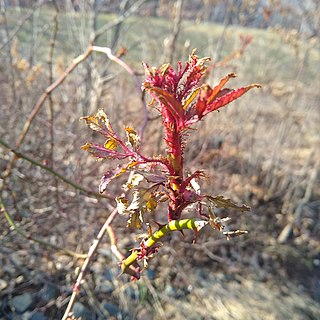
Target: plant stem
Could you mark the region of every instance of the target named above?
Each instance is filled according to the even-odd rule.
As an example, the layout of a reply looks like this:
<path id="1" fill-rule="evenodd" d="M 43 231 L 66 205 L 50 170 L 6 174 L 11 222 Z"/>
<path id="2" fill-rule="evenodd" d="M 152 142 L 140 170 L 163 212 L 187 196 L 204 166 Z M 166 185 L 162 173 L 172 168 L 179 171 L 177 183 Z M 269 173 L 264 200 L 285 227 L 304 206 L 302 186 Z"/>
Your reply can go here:
<path id="1" fill-rule="evenodd" d="M 153 247 L 161 239 L 170 232 L 175 231 L 180 231 L 184 229 L 189 229 L 195 231 L 195 239 L 198 233 L 202 228 L 208 224 L 208 221 L 196 218 L 190 218 L 192 219 L 173 220 L 152 234 L 144 243 L 144 247 L 149 249 Z M 127 273 L 138 279 L 140 278 L 139 270 L 133 272 L 132 267 L 130 270 L 129 267 L 133 264 L 137 262 L 139 254 L 139 249 L 137 250 L 133 250 L 131 254 L 123 261 L 121 265 L 121 269 L 123 273 Z"/>
<path id="2" fill-rule="evenodd" d="M 73 306 L 76 300 L 76 298 L 80 291 L 81 284 L 83 280 L 89 265 L 93 258 L 95 253 L 105 234 L 108 228 L 117 214 L 118 213 L 117 209 L 114 209 L 100 230 L 96 238 L 89 249 L 86 259 L 83 264 L 80 271 L 73 289 L 73 292 L 71 296 L 67 307 L 63 316 L 62 320 L 67 320 L 69 316 L 69 315 L 72 311 Z M 111 239 L 112 241 L 115 239 Z"/>
<path id="3" fill-rule="evenodd" d="M 66 178 L 65 177 L 49 167 L 46 166 L 38 162 L 19 152 L 18 152 L 10 147 L 7 143 L 0 139 L 0 145 L 1 145 L 8 149 L 13 153 L 14 153 L 17 158 L 19 158 L 23 159 L 27 161 L 33 165 L 37 166 L 45 170 L 74 188 L 87 194 L 90 195 L 101 198 L 106 198 L 112 200 L 115 198 L 112 196 L 103 195 L 87 189 Z"/>

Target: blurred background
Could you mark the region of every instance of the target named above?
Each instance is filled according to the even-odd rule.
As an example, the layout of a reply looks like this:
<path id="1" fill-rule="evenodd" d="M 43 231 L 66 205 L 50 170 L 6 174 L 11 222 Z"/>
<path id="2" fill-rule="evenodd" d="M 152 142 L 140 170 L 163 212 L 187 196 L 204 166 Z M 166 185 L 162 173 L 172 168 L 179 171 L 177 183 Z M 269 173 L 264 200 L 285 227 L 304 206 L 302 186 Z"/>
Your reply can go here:
<path id="1" fill-rule="evenodd" d="M 105 237 L 87 274 L 74 308 L 75 318 L 88 319 L 247 319 L 320 319 L 320 187 L 319 183 L 320 143 L 320 13 L 318 0 L 192 0 L 136 0 L 74 0 L 46 1 L 34 0 L 0 0 L 0 193 L 1 197 L 0 252 L 0 319 L 60 319 L 67 305 L 78 270 L 94 238 L 115 206 L 114 197 L 122 193 L 122 180 L 112 182 L 103 198 L 97 194 L 100 176 L 118 164 L 111 161 L 97 162 L 79 148 L 88 140 L 101 143 L 100 138 L 92 133 L 79 118 L 96 112 L 99 107 L 104 109 L 116 131 L 121 132 L 124 124 L 143 132 L 143 152 L 147 155 L 159 154 L 165 150 L 160 120 L 155 111 L 145 107 L 151 97 L 143 97 L 137 87 L 144 79 L 142 61 L 154 67 L 170 62 L 176 68 L 178 60 L 186 61 L 193 48 L 197 48 L 198 57 L 211 56 L 206 82 L 212 86 L 231 71 L 239 75 L 228 84 L 234 89 L 254 82 L 262 85 L 262 90 L 253 90 L 220 111 L 209 115 L 189 138 L 186 150 L 186 170 L 204 169 L 206 174 L 201 186 L 204 194 L 222 195 L 250 206 L 253 211 L 246 213 L 219 210 L 219 216 L 230 215 L 235 226 L 249 231 L 248 235 L 228 241 L 218 233 L 208 229 L 201 233 L 196 244 L 191 244 L 194 234 L 173 234 L 164 239 L 164 245 L 137 282 L 131 282 L 127 275 L 120 276 L 118 261 L 111 252 L 109 238 Z M 94 53 L 75 67 L 60 85 L 51 90 L 49 85 L 69 71 L 75 58 L 84 53 L 90 44 L 108 47 L 134 71 L 134 77 L 101 53 Z M 118 215 L 112 225 L 116 233 L 118 249 L 125 255 L 138 244 L 136 237 L 139 231 L 126 228 L 126 220 Z M 157 221 L 165 221 L 165 211 L 156 212 Z"/>

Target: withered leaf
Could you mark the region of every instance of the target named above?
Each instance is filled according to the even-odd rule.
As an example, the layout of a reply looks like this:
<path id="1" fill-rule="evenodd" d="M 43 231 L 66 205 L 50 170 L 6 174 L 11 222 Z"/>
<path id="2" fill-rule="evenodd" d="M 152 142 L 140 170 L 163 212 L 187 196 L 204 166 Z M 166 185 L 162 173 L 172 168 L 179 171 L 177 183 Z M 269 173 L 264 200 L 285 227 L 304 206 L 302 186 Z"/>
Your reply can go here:
<path id="1" fill-rule="evenodd" d="M 121 166 L 119 165 L 116 169 L 108 171 L 103 175 L 100 181 L 99 188 L 99 192 L 102 193 L 105 191 L 108 185 L 114 178 L 118 177 L 127 171 L 127 166 Z"/>
<path id="2" fill-rule="evenodd" d="M 229 240 L 231 238 L 237 237 L 244 234 L 248 234 L 248 231 L 244 230 L 234 230 L 232 231 L 226 231 L 222 232 L 227 238 Z"/>
<path id="3" fill-rule="evenodd" d="M 118 147 L 119 143 L 116 139 L 109 137 L 111 138 L 108 138 L 104 144 L 104 146 L 105 148 L 110 150 L 114 150 Z"/>
<path id="4" fill-rule="evenodd" d="M 135 212 L 130 213 L 130 217 L 127 222 L 127 227 L 141 229 L 143 221 L 141 213 L 139 211 L 135 211 Z"/>
<path id="5" fill-rule="evenodd" d="M 138 173 L 134 173 L 131 178 L 131 180 L 127 182 L 124 186 L 125 188 L 132 189 L 134 187 L 138 186 L 141 181 L 143 181 L 144 177 L 140 174 Z"/>
<path id="6" fill-rule="evenodd" d="M 206 196 L 207 198 L 215 207 L 220 208 L 230 208 L 237 209 L 243 212 L 246 211 L 250 211 L 250 207 L 249 207 L 244 204 L 240 206 L 236 204 L 229 199 L 225 198 L 222 196 L 214 196 L 216 197 L 210 196 Z"/>
<path id="7" fill-rule="evenodd" d="M 158 184 L 166 182 L 168 178 L 165 174 L 159 173 L 152 173 L 148 171 L 137 170 L 137 172 L 141 174 L 149 183 L 154 183 Z"/>
<path id="8" fill-rule="evenodd" d="M 127 136 L 128 141 L 130 145 L 131 145 L 134 151 L 137 151 L 139 147 L 140 143 L 140 138 L 134 129 L 131 127 L 126 126 L 125 129 Z"/>
<path id="9" fill-rule="evenodd" d="M 99 159 L 119 159 L 119 160 L 127 158 L 130 155 L 118 152 L 114 150 L 108 149 L 101 145 L 88 142 L 85 145 L 81 146 L 81 149 L 87 151 L 93 155 L 95 157 Z"/>
<path id="10" fill-rule="evenodd" d="M 106 136 L 108 136 L 114 132 L 109 122 L 109 120 L 103 109 L 98 109 L 97 113 L 93 116 L 89 116 L 81 117 L 80 120 L 85 120 L 87 125 L 89 126 L 89 128 Z"/>
<path id="11" fill-rule="evenodd" d="M 117 209 L 119 214 L 122 215 L 126 215 L 128 212 L 127 207 L 128 209 L 128 204 L 129 204 L 127 199 L 124 197 L 120 196 L 115 199 L 117 203 Z"/>

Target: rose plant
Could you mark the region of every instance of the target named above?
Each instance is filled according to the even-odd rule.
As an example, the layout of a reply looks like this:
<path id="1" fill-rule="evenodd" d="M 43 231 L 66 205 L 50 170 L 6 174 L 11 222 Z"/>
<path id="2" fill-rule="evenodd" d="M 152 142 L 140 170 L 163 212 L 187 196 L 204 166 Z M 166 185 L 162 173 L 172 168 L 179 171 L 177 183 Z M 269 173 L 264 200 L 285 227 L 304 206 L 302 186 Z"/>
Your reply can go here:
<path id="1" fill-rule="evenodd" d="M 234 90 L 224 87 L 231 78 L 237 77 L 232 72 L 220 80 L 219 84 L 212 88 L 201 81 L 207 70 L 206 62 L 211 59 L 197 57 L 194 49 L 185 65 L 179 61 L 177 71 L 169 64 L 164 64 L 160 68 L 150 67 L 144 63 L 145 75 L 146 76 L 141 88 L 151 95 L 152 99 L 148 106 L 155 108 L 161 115 L 164 132 L 164 140 L 167 147 L 164 155 L 146 156 L 141 153 L 140 140 L 138 133 L 131 127 L 125 127 L 126 141 L 121 138 L 111 125 L 107 116 L 103 110 L 99 109 L 95 115 L 87 116 L 82 118 L 91 129 L 105 137 L 104 145 L 88 142 L 81 149 L 88 151 L 97 159 L 112 159 L 125 160 L 113 170 L 106 172 L 100 180 L 99 190 L 102 194 L 112 180 L 127 172 L 132 172 L 130 179 L 125 185 L 126 189 L 131 191 L 132 197 L 131 201 L 124 195 L 116 197 L 117 209 L 119 214 L 127 217 L 127 226 L 139 229 L 144 228 L 149 231 L 141 240 L 139 246 L 131 250 L 131 254 L 121 262 L 122 272 L 129 273 L 134 279 L 139 279 L 141 270 L 140 261 L 146 267 L 150 258 L 159 250 L 160 246 L 159 240 L 170 232 L 187 229 L 194 230 L 196 239 L 198 233 L 204 226 L 208 225 L 222 233 L 228 238 L 246 233 L 241 230 L 226 231 L 225 226 L 230 218 L 221 218 L 216 215 L 215 208 L 233 208 L 242 211 L 251 210 L 247 205 L 238 205 L 220 195 L 216 196 L 202 194 L 198 182 L 205 174 L 201 169 L 191 173 L 184 172 L 184 151 L 187 141 L 187 137 L 196 131 L 190 129 L 207 115 L 237 99 L 251 89 L 261 85 L 254 84 Z M 166 224 L 157 223 L 158 230 L 153 232 L 148 222 L 150 218 L 150 212 L 155 212 L 160 202 L 166 202 Z M 196 214 L 194 218 L 183 218 L 184 210 L 194 208 Z"/>

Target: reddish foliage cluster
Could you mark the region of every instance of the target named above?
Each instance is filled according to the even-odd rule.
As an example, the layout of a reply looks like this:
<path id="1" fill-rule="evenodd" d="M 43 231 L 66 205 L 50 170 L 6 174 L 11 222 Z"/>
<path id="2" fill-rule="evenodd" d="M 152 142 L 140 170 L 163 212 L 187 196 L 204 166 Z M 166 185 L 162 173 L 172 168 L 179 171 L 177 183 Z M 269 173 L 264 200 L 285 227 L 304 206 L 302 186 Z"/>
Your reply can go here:
<path id="1" fill-rule="evenodd" d="M 100 182 L 100 192 L 104 191 L 111 180 L 129 170 L 136 170 L 135 181 L 130 185 L 134 190 L 131 204 L 125 197 L 117 197 L 118 209 L 119 213 L 129 215 L 128 226 L 141 228 L 144 221 L 144 213 L 155 209 L 159 201 L 168 200 L 168 221 L 179 219 L 184 209 L 191 204 L 198 204 L 199 213 L 210 217 L 202 212 L 202 200 L 207 199 L 211 205 L 218 207 L 226 207 L 235 206 L 243 210 L 248 210 L 246 206 L 238 207 L 228 200 L 220 197 L 218 202 L 218 197 L 204 196 L 200 195 L 200 188 L 195 182 L 195 178 L 199 178 L 203 175 L 202 171 L 198 171 L 186 177 L 184 173 L 184 161 L 183 154 L 185 143 L 185 136 L 189 128 L 209 113 L 223 107 L 241 96 L 252 88 L 260 86 L 254 84 L 234 90 L 224 87 L 227 82 L 236 76 L 233 72 L 225 77 L 213 88 L 205 84 L 201 84 L 201 79 L 208 68 L 204 65 L 210 58 L 198 58 L 193 51 L 184 66 L 180 61 L 176 72 L 171 65 L 165 64 L 158 69 L 144 64 L 146 76 L 142 89 L 147 91 L 153 98 L 149 105 L 154 107 L 160 112 L 165 133 L 164 137 L 167 147 L 165 156 L 146 157 L 139 153 L 140 140 L 138 135 L 131 127 L 125 127 L 127 142 L 122 141 L 111 126 L 105 113 L 100 109 L 96 115 L 83 118 L 91 128 L 104 136 L 107 142 L 103 145 L 88 143 L 81 147 L 100 159 L 129 159 L 128 163 L 106 173 Z M 152 185 L 148 188 L 137 187 L 141 180 L 145 180 Z"/>

